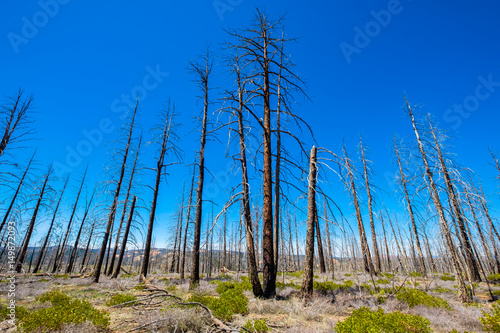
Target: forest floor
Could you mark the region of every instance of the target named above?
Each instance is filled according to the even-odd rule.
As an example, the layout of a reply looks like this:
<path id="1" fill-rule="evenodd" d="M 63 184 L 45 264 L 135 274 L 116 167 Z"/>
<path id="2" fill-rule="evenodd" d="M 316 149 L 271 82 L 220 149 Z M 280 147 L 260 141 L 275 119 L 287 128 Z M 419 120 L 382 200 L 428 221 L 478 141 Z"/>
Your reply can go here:
<path id="1" fill-rule="evenodd" d="M 334 283 L 322 283 L 331 280 L 326 274 L 315 273 L 315 281 L 319 283 L 309 304 L 305 306 L 299 297 L 301 281 L 301 273 L 292 273 L 278 276 L 276 299 L 266 300 L 255 298 L 249 289 L 242 292 L 248 298 L 247 313 L 233 315 L 227 325 L 238 332 L 249 320 L 264 319 L 271 332 L 333 332 L 337 322 L 344 320 L 357 308 L 364 307 L 376 310 L 380 307 L 387 313 L 397 311 L 408 314 L 419 315 L 429 320 L 431 329 L 435 332 L 449 332 L 455 329 L 459 332 L 484 332 L 479 318 L 483 316 L 483 311 L 489 311 L 493 303 L 489 301 L 489 294 L 486 283 L 475 284 L 474 302 L 464 305 L 458 301 L 455 278 L 448 274 L 433 274 L 428 280 L 420 277 L 387 274 L 376 277 L 372 281 L 369 275 L 359 272 L 336 272 Z M 40 276 L 28 275 L 18 278 L 16 294 L 17 304 L 32 312 L 50 305 L 37 302 L 37 297 L 51 290 L 56 289 L 75 299 L 86 300 L 97 309 L 107 311 L 110 318 L 109 326 L 105 329 L 96 327 L 89 323 L 63 326 L 61 332 L 169 332 L 198 332 L 217 331 L 213 318 L 200 306 L 180 306 L 175 303 L 186 302 L 194 295 L 219 297 L 216 288 L 220 282 L 240 281 L 241 274 L 227 273 L 208 278 L 203 277 L 196 292 L 189 290 L 189 279 L 180 279 L 178 274 L 150 274 L 147 281 L 140 284 L 137 275 L 125 276 L 113 279 L 103 276 L 97 285 L 88 278 L 70 277 L 66 275 L 52 276 Z M 440 297 L 448 302 L 448 308 L 419 305 L 410 307 L 409 303 L 391 296 L 391 291 L 399 288 L 424 290 L 428 295 Z M 117 295 L 145 299 L 139 302 L 111 307 L 108 300 Z M 0 331 L 17 331 L 5 319 L 0 325 Z M 3 280 L 1 302 L 5 303 L 7 282 Z M 494 295 L 500 295 L 500 285 L 491 285 Z M 150 296 L 159 294 L 157 289 L 176 297 Z"/>

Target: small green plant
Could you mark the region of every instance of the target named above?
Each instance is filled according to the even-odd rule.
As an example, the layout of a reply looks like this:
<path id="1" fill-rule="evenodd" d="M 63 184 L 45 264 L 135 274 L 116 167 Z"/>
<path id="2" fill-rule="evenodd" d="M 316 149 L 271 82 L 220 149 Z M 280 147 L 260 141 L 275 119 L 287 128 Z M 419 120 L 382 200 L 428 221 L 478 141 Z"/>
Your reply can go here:
<path id="1" fill-rule="evenodd" d="M 15 317 L 17 320 L 21 320 L 27 315 L 30 313 L 26 308 L 22 306 L 16 305 L 14 310 L 12 311 L 15 311 Z M 8 320 L 12 318 L 8 315 L 11 314 L 11 309 L 8 308 L 6 304 L 0 303 L 0 321 L 4 320 Z"/>
<path id="2" fill-rule="evenodd" d="M 492 274 L 487 276 L 487 279 L 491 281 L 496 281 L 500 280 L 500 273 L 495 273 L 497 274 Z"/>
<path id="3" fill-rule="evenodd" d="M 113 306 L 125 303 L 123 306 L 132 306 L 135 304 L 133 303 L 128 303 L 126 302 L 131 302 L 137 300 L 135 296 L 127 294 L 116 294 L 111 297 L 105 304 L 108 306 Z"/>
<path id="4" fill-rule="evenodd" d="M 341 290 L 345 291 L 354 286 L 354 282 L 350 281 L 352 280 L 348 280 L 343 283 L 344 284 L 339 284 L 332 281 L 319 282 L 315 281 L 313 285 L 313 288 L 318 291 L 324 293 L 331 291 Z"/>
<path id="5" fill-rule="evenodd" d="M 387 279 L 379 279 L 375 282 L 378 284 L 390 284 L 390 281 Z"/>
<path id="6" fill-rule="evenodd" d="M 279 281 L 276 281 L 276 288 L 282 289 L 286 289 L 284 288 L 289 287 L 299 290 L 301 289 L 301 286 L 298 284 L 296 284 L 293 282 L 284 283 Z"/>
<path id="7" fill-rule="evenodd" d="M 484 317 L 480 317 L 479 319 L 481 322 L 485 331 L 492 332 L 500 332 L 500 306 L 493 303 L 491 312 L 483 311 L 482 312 Z"/>
<path id="8" fill-rule="evenodd" d="M 390 273 L 383 273 L 380 275 L 384 276 L 389 279 L 393 278 L 394 275 Z"/>
<path id="9" fill-rule="evenodd" d="M 229 282 L 221 287 L 222 283 L 217 287 L 220 297 L 207 296 L 201 295 L 191 295 L 188 300 L 188 302 L 197 302 L 206 306 L 212 310 L 214 316 L 222 320 L 227 321 L 232 319 L 233 315 L 237 313 L 242 314 L 246 314 L 247 312 L 248 298 L 243 294 L 243 290 L 237 283 L 233 283 L 233 285 L 228 285 Z"/>
<path id="10" fill-rule="evenodd" d="M 451 290 L 447 288 L 444 288 L 439 286 L 435 288 L 434 287 L 433 291 L 439 293 L 447 293 L 451 292 Z"/>
<path id="11" fill-rule="evenodd" d="M 296 272 L 289 272 L 288 275 L 293 277 L 300 278 L 303 273 L 303 271 L 298 271 Z"/>
<path id="12" fill-rule="evenodd" d="M 50 302 L 52 307 L 42 308 L 27 315 L 21 320 L 19 325 L 24 332 L 47 332 L 57 330 L 61 328 L 63 324 L 81 324 L 89 321 L 99 327 L 105 327 L 109 326 L 110 322 L 109 314 L 105 311 L 100 311 L 96 309 L 88 302 L 84 300 L 73 299 L 58 290 L 54 290 L 41 295 L 36 298 L 37 302 L 42 303 Z"/>
<path id="13" fill-rule="evenodd" d="M 249 331 L 255 333 L 265 333 L 270 331 L 269 327 L 268 327 L 266 322 L 265 319 L 261 319 L 251 320 L 249 319 L 243 327 Z M 246 332 L 243 328 L 240 332 Z"/>
<path id="14" fill-rule="evenodd" d="M 417 315 L 404 314 L 400 312 L 385 313 L 380 307 L 377 311 L 372 311 L 366 307 L 361 307 L 353 312 L 346 320 L 337 323 L 335 329 L 337 333 L 379 332 L 383 332 L 402 333 L 411 332 L 426 333 L 431 332 L 429 320 Z"/>
<path id="15" fill-rule="evenodd" d="M 447 276 L 446 274 L 440 277 L 440 279 L 444 281 L 455 281 L 455 276 L 451 276 L 448 274 Z"/>
<path id="16" fill-rule="evenodd" d="M 404 289 L 397 294 L 396 297 L 398 300 L 406 302 L 409 306 L 411 308 L 418 305 L 423 305 L 430 308 L 439 307 L 451 310 L 451 307 L 447 301 L 439 297 L 429 295 L 424 291 L 416 289 Z"/>
<path id="17" fill-rule="evenodd" d="M 352 275 L 349 273 L 345 273 L 346 278 L 347 277 L 350 277 Z"/>
<path id="18" fill-rule="evenodd" d="M 164 277 L 158 280 L 164 282 L 167 284 L 170 282 L 168 278 Z"/>
<path id="19" fill-rule="evenodd" d="M 419 272 L 411 272 L 410 275 L 412 277 L 420 277 L 423 275 Z"/>
<path id="20" fill-rule="evenodd" d="M 145 289 L 145 286 L 143 282 L 140 283 L 133 288 L 136 290 L 137 290 L 141 291 Z"/>

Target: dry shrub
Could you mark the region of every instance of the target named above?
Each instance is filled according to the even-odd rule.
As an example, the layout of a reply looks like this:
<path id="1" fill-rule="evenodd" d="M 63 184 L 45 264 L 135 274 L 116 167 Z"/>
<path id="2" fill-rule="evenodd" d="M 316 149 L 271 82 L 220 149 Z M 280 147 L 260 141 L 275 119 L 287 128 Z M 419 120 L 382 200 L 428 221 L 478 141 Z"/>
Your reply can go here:
<path id="1" fill-rule="evenodd" d="M 152 323 L 145 328 L 145 331 L 162 332 L 199 332 L 206 331 L 207 327 L 213 323 L 211 321 L 207 316 L 205 312 L 196 308 L 190 308 L 186 307 L 180 308 L 173 307 L 171 308 L 167 308 L 163 311 L 145 311 L 145 316 L 141 316 L 138 322 L 139 326 Z"/>
<path id="2" fill-rule="evenodd" d="M 433 329 L 441 331 L 450 331 L 455 328 L 459 331 L 465 331 L 477 332 L 482 331 L 482 325 L 478 318 L 481 316 L 481 309 L 473 307 L 454 306 L 454 310 L 450 311 L 439 308 L 430 308 L 423 306 L 416 306 L 409 310 L 409 313 L 423 316 L 429 320 Z"/>

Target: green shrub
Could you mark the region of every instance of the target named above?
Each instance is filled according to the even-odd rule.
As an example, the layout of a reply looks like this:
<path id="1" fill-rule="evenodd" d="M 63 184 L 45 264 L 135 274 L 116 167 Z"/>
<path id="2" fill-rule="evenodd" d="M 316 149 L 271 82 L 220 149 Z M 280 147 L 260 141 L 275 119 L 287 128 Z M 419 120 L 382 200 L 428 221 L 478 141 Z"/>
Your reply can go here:
<path id="1" fill-rule="evenodd" d="M 20 325 L 24 332 L 47 332 L 57 330 L 61 328 L 63 324 L 81 324 L 90 321 L 96 326 L 105 327 L 109 326 L 110 322 L 109 314 L 105 311 L 100 311 L 96 309 L 88 302 L 84 300 L 73 299 L 57 290 L 54 290 L 41 295 L 36 298 L 37 302 L 42 303 L 50 302 L 52 306 L 47 308 L 43 308 L 35 311 L 27 315 L 21 320 Z"/>
<path id="2" fill-rule="evenodd" d="M 380 275 L 384 276 L 389 279 L 393 278 L 394 275 L 390 273 L 383 273 Z"/>
<path id="3" fill-rule="evenodd" d="M 286 273 L 290 276 L 297 277 L 295 278 L 300 278 L 303 273 L 303 271 L 298 271 L 296 272 L 292 272 Z"/>
<path id="4" fill-rule="evenodd" d="M 455 281 L 455 276 L 445 275 L 444 275 L 440 277 L 441 280 L 446 281 Z"/>
<path id="5" fill-rule="evenodd" d="M 108 306 L 113 306 L 128 302 L 131 302 L 137 300 L 135 296 L 127 294 L 117 294 L 115 295 L 114 295 L 107 301 L 104 303 Z M 129 304 L 125 304 L 122 306 L 132 306 L 136 303 L 127 303 Z"/>
<path id="6" fill-rule="evenodd" d="M 396 296 L 398 300 L 406 302 L 410 306 L 408 307 L 412 308 L 417 305 L 423 305 L 430 308 L 437 307 L 445 308 L 446 309 L 451 310 L 451 307 L 447 301 L 439 297 L 432 296 L 423 291 L 416 289 L 406 289 L 399 292 Z"/>
<path id="7" fill-rule="evenodd" d="M 21 320 L 27 315 L 30 313 L 26 308 L 22 306 L 16 305 L 15 308 L 15 316 L 16 320 L 20 321 Z M 9 309 L 7 304 L 0 303 L 0 321 L 4 320 L 8 320 L 10 319 L 9 314 L 11 313 L 11 309 Z"/>
<path id="8" fill-rule="evenodd" d="M 223 282 L 219 281 L 217 281 L 217 286 L 216 290 L 220 295 L 226 291 L 231 289 L 238 290 L 242 292 L 244 290 L 252 290 L 252 286 L 250 282 L 249 282 L 247 278 L 246 280 L 241 282 L 227 281 Z"/>
<path id="9" fill-rule="evenodd" d="M 375 282 L 378 284 L 390 284 L 390 281 L 387 279 L 379 279 Z"/>
<path id="10" fill-rule="evenodd" d="M 487 276 L 487 279 L 492 281 L 496 281 L 500 280 L 500 273 L 495 273 L 497 274 L 492 274 Z"/>
<path id="11" fill-rule="evenodd" d="M 352 275 L 350 273 L 346 273 L 345 275 L 346 277 L 350 277 Z"/>
<path id="12" fill-rule="evenodd" d="M 386 313 L 380 308 L 376 311 L 371 311 L 365 306 L 354 311 L 346 320 L 337 323 L 335 329 L 337 333 L 379 332 L 385 332 L 400 333 L 413 332 L 424 333 L 431 332 L 429 320 L 417 315 L 409 315 L 398 312 Z"/>
<path id="13" fill-rule="evenodd" d="M 325 293 L 329 292 L 330 291 L 343 290 L 347 290 L 350 286 L 350 284 L 338 284 L 332 281 L 319 282 L 315 281 L 314 280 L 313 287 L 314 289 L 320 292 Z"/>
<path id="14" fill-rule="evenodd" d="M 447 288 L 444 288 L 439 286 L 433 289 L 434 292 L 442 293 L 446 293 L 444 292 L 448 293 L 452 291 L 451 290 Z"/>
<path id="15" fill-rule="evenodd" d="M 480 317 L 479 319 L 481 322 L 485 331 L 494 332 L 500 332 L 500 306 L 493 304 L 492 307 L 492 311 L 490 312 L 482 311 L 484 317 Z"/>
<path id="16" fill-rule="evenodd" d="M 188 302 L 197 302 L 206 306 L 212 311 L 214 316 L 222 320 L 227 321 L 232 319 L 233 315 L 237 313 L 242 314 L 248 313 L 247 304 L 248 306 L 248 298 L 242 293 L 242 289 L 235 287 L 226 288 L 222 288 L 219 290 L 223 290 L 219 298 L 211 296 L 195 295 L 191 295 L 188 300 Z"/>
<path id="17" fill-rule="evenodd" d="M 421 273 L 417 272 L 411 272 L 410 275 L 412 277 L 421 277 L 422 275 Z"/>
<path id="18" fill-rule="evenodd" d="M 251 320 L 249 319 L 245 325 L 242 326 L 251 332 L 256 333 L 265 333 L 271 330 L 269 328 L 266 323 L 265 319 L 255 320 Z M 243 328 L 240 332 L 246 332 Z"/>
<path id="19" fill-rule="evenodd" d="M 291 287 L 295 289 L 300 290 L 302 285 L 296 284 L 293 282 L 284 283 L 279 281 L 276 281 L 275 286 L 276 284 L 276 288 L 283 289 L 285 289 L 287 287 Z"/>

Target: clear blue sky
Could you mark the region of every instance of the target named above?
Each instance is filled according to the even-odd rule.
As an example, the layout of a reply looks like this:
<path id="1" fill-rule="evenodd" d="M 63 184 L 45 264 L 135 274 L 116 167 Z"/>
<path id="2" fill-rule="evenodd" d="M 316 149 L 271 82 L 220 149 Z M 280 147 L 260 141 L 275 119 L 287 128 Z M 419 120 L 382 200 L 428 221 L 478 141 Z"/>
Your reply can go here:
<path id="1" fill-rule="evenodd" d="M 494 1 L 433 1 L 427 0 L 375 1 L 252 1 L 248 0 L 192 1 L 43 1 L 3 2 L 0 6 L 0 92 L 2 96 L 12 95 L 20 87 L 35 95 L 37 139 L 32 144 L 38 146 L 40 163 L 65 162 L 68 147 L 74 149 L 85 137 L 82 131 L 98 128 L 102 119 L 109 119 L 113 126 L 120 126 L 119 114 L 112 110 L 124 105 L 120 99 L 145 86 L 151 88 L 141 102 L 140 124 L 146 131 L 154 124 L 156 112 L 169 97 L 176 103 L 182 128 L 184 161 L 191 164 L 197 147 L 193 117 L 201 110 L 195 99 L 196 88 L 186 66 L 209 45 L 217 52 L 220 43 L 227 39 L 223 28 L 239 28 L 249 23 L 257 7 L 265 9 L 273 18 L 287 13 L 287 34 L 300 39 L 288 49 L 297 66 L 296 70 L 307 83 L 307 92 L 312 102 L 304 101 L 297 111 L 313 126 L 318 144 L 339 152 L 342 137 L 353 150 L 361 133 L 370 147 L 379 186 L 389 191 L 384 175 L 395 170 L 391 148 L 393 132 L 403 137 L 411 134 L 411 127 L 402 110 L 405 92 L 411 102 L 423 105 L 425 111 L 433 113 L 443 129 L 450 130 L 459 162 L 473 169 L 483 178 L 490 199 L 497 202 L 498 190 L 494 169 L 489 163 L 488 146 L 500 153 L 498 124 L 500 104 L 500 53 L 498 16 L 500 4 Z M 166 218 L 173 210 L 189 168 L 174 167 L 168 184 L 163 184 L 159 218 Z M 76 179 L 90 161 L 90 181 L 97 181 L 105 159 L 106 146 L 100 143 L 72 171 Z M 207 167 L 214 173 L 225 173 L 227 160 L 223 160 L 224 148 L 215 142 L 209 142 Z M 155 78 L 144 83 L 144 78 L 153 71 L 160 72 Z M 453 105 L 468 104 L 460 114 Z M 104 136 L 103 141 L 112 140 L 115 136 L 111 133 Z M 216 63 L 215 71 L 224 72 L 222 64 Z M 216 200 L 223 201 L 226 195 L 221 192 Z M 19 158 L 26 161 L 26 154 L 21 152 Z M 166 229 L 159 222 L 157 231 Z M 358 36 L 360 30 L 369 35 Z"/>

